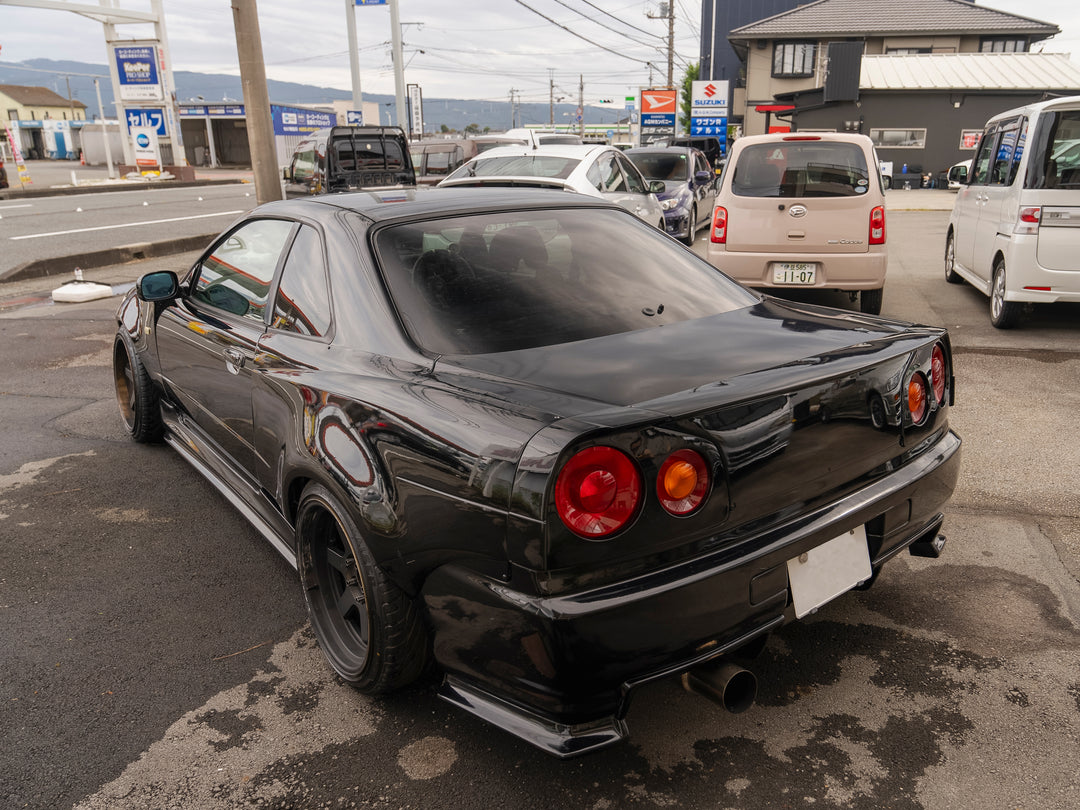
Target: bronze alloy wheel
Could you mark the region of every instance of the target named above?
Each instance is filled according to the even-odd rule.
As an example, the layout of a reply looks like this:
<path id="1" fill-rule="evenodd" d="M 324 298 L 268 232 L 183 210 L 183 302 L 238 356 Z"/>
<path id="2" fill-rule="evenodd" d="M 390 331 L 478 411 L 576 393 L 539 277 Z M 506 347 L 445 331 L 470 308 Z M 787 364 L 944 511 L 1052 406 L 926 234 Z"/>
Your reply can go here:
<path id="1" fill-rule="evenodd" d="M 118 406 L 127 432 L 135 441 L 147 443 L 160 441 L 163 431 L 158 396 L 148 375 L 129 339 L 122 333 L 118 333 L 114 339 L 113 368 L 114 387 Z"/>
<path id="2" fill-rule="evenodd" d="M 355 524 L 337 499 L 323 485 L 310 484 L 303 495 L 297 517 L 297 563 L 311 623 L 324 655 L 341 678 L 360 691 L 373 694 L 392 690 L 415 680 L 425 668 L 427 659 L 427 639 L 417 606 L 376 565 Z"/>

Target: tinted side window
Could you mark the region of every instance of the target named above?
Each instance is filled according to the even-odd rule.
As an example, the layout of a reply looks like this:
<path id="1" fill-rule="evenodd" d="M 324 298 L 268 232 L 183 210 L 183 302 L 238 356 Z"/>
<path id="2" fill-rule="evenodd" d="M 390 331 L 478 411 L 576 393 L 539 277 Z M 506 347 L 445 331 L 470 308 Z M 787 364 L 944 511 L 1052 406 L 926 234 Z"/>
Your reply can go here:
<path id="1" fill-rule="evenodd" d="M 647 189 L 646 185 L 639 172 L 626 157 L 620 154 L 616 156 L 619 165 L 625 175 L 628 188 L 631 193 L 646 193 Z"/>
<path id="2" fill-rule="evenodd" d="M 433 175 L 447 175 L 451 170 L 451 152 L 444 150 L 439 151 L 428 151 L 426 157 L 426 166 L 425 173 Z"/>
<path id="3" fill-rule="evenodd" d="M 618 166 L 613 153 L 605 153 L 600 156 L 596 163 L 601 179 L 600 189 L 604 192 L 621 192 L 625 190 L 625 185 L 623 175 Z"/>
<path id="4" fill-rule="evenodd" d="M 984 133 L 980 142 L 978 150 L 972 165 L 970 185 L 984 185 L 988 183 L 990 172 L 991 163 L 997 143 L 997 135 L 993 133 Z"/>
<path id="5" fill-rule="evenodd" d="M 275 301 L 271 324 L 273 328 L 313 337 L 320 337 L 326 334 L 330 325 L 330 300 L 322 242 L 317 231 L 310 226 L 301 226 L 287 257 Z"/>
<path id="6" fill-rule="evenodd" d="M 1064 110 L 1046 114 L 1039 119 L 1037 140 L 1038 146 L 1032 156 L 1033 160 L 1028 173 L 1028 188 L 1080 188 L 1080 110 Z M 1041 155 L 1040 165 L 1036 167 L 1034 159 Z"/>
<path id="7" fill-rule="evenodd" d="M 299 152 L 295 155 L 292 170 L 292 176 L 295 181 L 307 180 L 313 177 L 315 170 L 315 152 L 314 143 L 310 147 Z"/>
<path id="8" fill-rule="evenodd" d="M 295 223 L 285 220 L 261 219 L 244 223 L 215 246 L 210 254 L 199 266 L 191 299 L 242 317 L 262 322 L 271 283 L 283 249 Z"/>

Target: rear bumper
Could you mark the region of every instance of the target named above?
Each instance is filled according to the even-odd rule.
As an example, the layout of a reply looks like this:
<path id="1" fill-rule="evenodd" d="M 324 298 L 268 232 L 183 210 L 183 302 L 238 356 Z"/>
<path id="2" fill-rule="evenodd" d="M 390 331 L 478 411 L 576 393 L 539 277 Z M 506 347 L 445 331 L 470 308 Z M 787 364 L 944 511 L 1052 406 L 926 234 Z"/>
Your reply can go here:
<path id="1" fill-rule="evenodd" d="M 708 261 L 728 275 L 746 286 L 758 288 L 787 288 L 852 290 L 879 289 L 884 286 L 887 267 L 887 253 L 884 246 L 875 246 L 873 251 L 865 253 L 833 254 L 813 253 L 764 253 L 728 251 L 710 242 L 707 255 Z M 816 264 L 816 279 L 813 285 L 777 285 L 773 283 L 772 265 L 777 262 L 812 263 Z"/>
<path id="2" fill-rule="evenodd" d="M 734 650 L 792 618 L 786 561 L 858 526 L 865 524 L 874 568 L 917 541 L 924 541 L 941 528 L 941 508 L 952 492 L 958 475 L 961 442 L 949 431 L 916 460 L 856 492 L 766 532 L 718 543 L 718 550 L 615 584 L 551 598 L 526 593 L 461 566 L 444 566 L 427 579 L 423 594 L 432 624 L 435 658 L 447 674 L 441 693 L 446 699 L 557 756 L 570 756 L 613 743 L 626 735 L 624 721 L 633 689 L 640 684 L 677 673 Z"/>
<path id="3" fill-rule="evenodd" d="M 1047 268 L 1040 263 L 1038 245 L 1039 235 L 1014 234 L 1005 246 L 1006 254 L 1005 260 L 1007 289 L 1005 299 L 1009 301 L 1039 303 L 1080 302 L 1080 269 L 1058 270 Z M 1076 237 L 1080 249 L 1080 228 L 1058 229 Z"/>

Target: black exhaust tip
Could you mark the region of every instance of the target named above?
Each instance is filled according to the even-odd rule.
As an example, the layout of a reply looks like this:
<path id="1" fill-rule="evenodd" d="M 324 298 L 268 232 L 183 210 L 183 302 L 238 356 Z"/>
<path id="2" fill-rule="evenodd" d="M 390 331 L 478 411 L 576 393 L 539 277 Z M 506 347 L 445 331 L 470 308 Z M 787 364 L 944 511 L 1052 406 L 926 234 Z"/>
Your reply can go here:
<path id="1" fill-rule="evenodd" d="M 722 661 L 718 663 L 704 664 L 683 674 L 681 679 L 685 689 L 708 699 L 732 713 L 741 713 L 752 706 L 756 697 L 757 681 L 753 673 L 729 661 Z"/>

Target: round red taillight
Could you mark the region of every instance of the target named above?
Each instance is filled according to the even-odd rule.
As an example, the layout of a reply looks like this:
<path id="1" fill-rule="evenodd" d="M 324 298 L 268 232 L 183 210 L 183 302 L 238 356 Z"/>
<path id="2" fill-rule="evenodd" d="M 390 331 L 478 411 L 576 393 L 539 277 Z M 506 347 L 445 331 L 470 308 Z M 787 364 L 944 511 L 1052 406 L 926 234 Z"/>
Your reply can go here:
<path id="1" fill-rule="evenodd" d="M 704 459 L 697 452 L 687 449 L 683 449 L 671 454 L 661 466 L 657 481 L 657 492 L 661 505 L 670 513 L 677 515 L 685 515 L 697 509 L 705 499 L 709 488 L 709 480 L 708 467 Z"/>
<path id="2" fill-rule="evenodd" d="M 915 373 L 908 383 L 908 409 L 914 424 L 921 424 L 926 416 L 928 408 L 927 397 L 927 387 L 925 379 L 921 373 Z"/>
<path id="3" fill-rule="evenodd" d="M 943 350 L 939 344 L 934 347 L 931 359 L 931 385 L 936 402 L 943 403 L 945 395 L 945 362 Z"/>
<path id="4" fill-rule="evenodd" d="M 641 501 L 641 477 L 633 461 L 624 453 L 612 447 L 594 446 L 583 450 L 572 456 L 557 476 L 555 490 L 555 505 L 560 518 L 569 529 L 580 536 L 590 539 L 602 538 L 619 530 L 633 517 Z"/>

